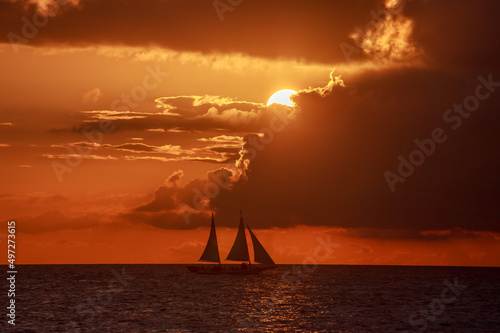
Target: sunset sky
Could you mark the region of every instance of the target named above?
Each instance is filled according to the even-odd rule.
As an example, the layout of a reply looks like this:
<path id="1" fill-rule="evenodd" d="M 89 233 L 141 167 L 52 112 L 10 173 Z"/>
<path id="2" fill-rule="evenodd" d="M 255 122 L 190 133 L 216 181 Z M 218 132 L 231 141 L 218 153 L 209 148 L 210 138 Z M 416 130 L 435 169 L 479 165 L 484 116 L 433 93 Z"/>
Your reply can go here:
<path id="1" fill-rule="evenodd" d="M 301 263 L 312 255 L 319 242 L 329 240 L 337 246 L 323 264 L 459 265 L 500 266 L 500 44 L 498 39 L 500 2 L 493 1 L 393 0 L 293 1 L 121 0 L 0 0 L 0 89 L 0 220 L 17 222 L 17 262 L 26 264 L 81 263 L 190 263 L 199 259 L 208 236 L 211 212 L 215 213 L 221 256 L 225 258 L 235 237 L 240 210 L 276 263 Z M 271 95 L 282 89 L 293 89 L 293 107 L 276 104 L 266 106 Z M 7 228 L 5 222 L 0 241 L 5 245 Z"/>

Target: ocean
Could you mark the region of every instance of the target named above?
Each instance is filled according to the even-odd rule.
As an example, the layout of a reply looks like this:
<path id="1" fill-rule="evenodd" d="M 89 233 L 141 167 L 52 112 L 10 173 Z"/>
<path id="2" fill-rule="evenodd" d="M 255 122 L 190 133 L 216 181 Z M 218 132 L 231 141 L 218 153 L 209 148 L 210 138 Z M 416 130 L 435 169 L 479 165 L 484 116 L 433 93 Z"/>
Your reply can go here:
<path id="1" fill-rule="evenodd" d="M 281 265 L 276 269 L 253 276 L 221 275 L 198 275 L 189 272 L 184 265 L 25 265 L 17 266 L 16 287 L 16 326 L 7 324 L 8 317 L 4 316 L 6 332 L 500 332 L 500 268 L 380 266 L 319 266 Z"/>

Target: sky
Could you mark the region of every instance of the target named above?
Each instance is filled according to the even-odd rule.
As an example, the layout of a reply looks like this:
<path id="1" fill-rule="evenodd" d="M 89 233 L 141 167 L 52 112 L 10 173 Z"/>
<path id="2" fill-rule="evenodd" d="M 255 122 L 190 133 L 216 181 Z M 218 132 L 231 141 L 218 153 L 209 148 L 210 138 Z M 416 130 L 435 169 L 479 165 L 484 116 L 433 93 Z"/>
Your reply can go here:
<path id="1" fill-rule="evenodd" d="M 336 245 L 319 264 L 500 266 L 500 114 L 500 90 L 498 1 L 455 1 L 453 7 L 443 0 L 297 1 L 105 0 L 0 0 L 0 89 L 0 220 L 16 222 L 17 262 L 30 264 L 129 263 L 193 263 L 200 257 L 208 237 L 211 213 L 215 213 L 221 256 L 225 258 L 236 234 L 240 211 L 276 263 L 309 263 L 318 245 L 326 243 Z M 269 97 L 281 89 L 293 89 L 292 106 L 277 104 L 267 105 Z M 7 225 L 0 238 L 5 244 Z"/>

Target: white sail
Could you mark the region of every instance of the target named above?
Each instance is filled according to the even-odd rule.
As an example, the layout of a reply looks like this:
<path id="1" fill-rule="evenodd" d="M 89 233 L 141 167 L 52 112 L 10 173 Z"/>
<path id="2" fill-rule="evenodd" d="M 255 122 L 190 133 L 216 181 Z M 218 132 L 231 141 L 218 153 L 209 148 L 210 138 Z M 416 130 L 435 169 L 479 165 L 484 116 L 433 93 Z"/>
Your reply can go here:
<path id="1" fill-rule="evenodd" d="M 212 212 L 212 217 L 210 234 L 208 239 L 207 244 L 203 253 L 199 260 L 200 261 L 215 262 L 220 263 L 220 259 L 217 239 L 213 213 Z"/>
<path id="2" fill-rule="evenodd" d="M 247 226 L 247 227 L 250 233 L 253 245 L 254 251 L 254 261 L 263 264 L 271 265 L 275 265 L 274 261 L 272 259 L 259 241 L 248 225 Z"/>
<path id="3" fill-rule="evenodd" d="M 238 232 L 233 245 L 226 259 L 226 260 L 237 261 L 250 261 L 249 256 L 248 248 L 245 233 L 245 229 L 243 221 L 243 217 L 241 216 Z"/>

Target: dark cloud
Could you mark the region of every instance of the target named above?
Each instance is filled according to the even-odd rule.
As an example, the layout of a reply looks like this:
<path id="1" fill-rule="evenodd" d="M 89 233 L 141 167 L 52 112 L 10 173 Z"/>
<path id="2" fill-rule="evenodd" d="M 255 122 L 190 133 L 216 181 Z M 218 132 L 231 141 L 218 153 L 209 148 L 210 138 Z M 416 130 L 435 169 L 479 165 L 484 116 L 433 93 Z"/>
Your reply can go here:
<path id="1" fill-rule="evenodd" d="M 165 1 L 157 0 L 140 3 L 134 1 L 110 0 L 89 0 L 80 2 L 79 7 L 69 8 L 55 17 L 51 17 L 46 25 L 40 28 L 35 37 L 29 40 L 29 45 L 76 45 L 80 46 L 102 44 L 143 46 L 156 45 L 171 49 L 183 51 L 199 51 L 205 53 L 217 52 L 228 53 L 235 52 L 266 57 L 303 58 L 330 63 L 340 61 L 344 59 L 338 45 L 357 24 L 362 24 L 371 19 L 369 11 L 381 7 L 381 1 L 343 1 L 339 2 L 323 1 L 310 3 L 283 1 L 254 1 L 243 3 L 230 12 L 225 13 L 225 20 L 221 22 L 212 2 L 195 0 L 175 1 Z M 0 14 L 1 30 L 21 35 L 22 17 L 32 18 L 37 7 L 2 1 Z M 1 34 L 1 41 L 5 43 L 10 42 L 6 34 Z"/>
<path id="2" fill-rule="evenodd" d="M 494 93 L 455 130 L 443 118 L 444 113 L 456 103 L 462 103 L 467 96 L 474 94 L 479 82 L 476 75 L 459 77 L 454 73 L 421 69 L 406 69 L 372 74 L 333 89 L 332 93 L 324 97 L 315 92 L 303 93 L 295 99 L 302 110 L 283 132 L 276 134 L 274 140 L 265 145 L 261 142 L 254 145 L 255 158 L 251 161 L 246 182 L 238 182 L 231 191 L 224 191 L 212 200 L 212 205 L 222 212 L 244 207 L 249 217 L 257 222 L 259 227 L 286 226 L 300 223 L 349 227 L 370 227 L 394 229 L 444 229 L 461 228 L 473 230 L 499 230 L 500 210 L 499 201 L 500 175 L 499 112 L 500 91 Z M 435 128 L 442 128 L 448 140 L 436 146 L 435 151 L 402 183 L 395 184 L 396 190 L 393 194 L 384 176 L 385 171 L 397 172 L 400 155 L 407 159 L 417 147 L 414 141 L 428 139 Z M 493 78 L 500 82 L 500 76 L 496 72 Z"/>
<path id="3" fill-rule="evenodd" d="M 143 223 L 150 224 L 157 227 L 171 229 L 181 229 L 206 226 L 206 219 L 211 212 L 210 199 L 217 195 L 222 190 L 229 189 L 237 178 L 235 171 L 225 168 L 222 168 L 208 173 L 206 179 L 196 179 L 191 181 L 183 187 L 179 187 L 176 183 L 181 177 L 183 172 L 180 170 L 173 173 L 167 180 L 168 184 L 159 186 L 154 193 L 152 199 L 147 203 L 136 208 L 132 213 L 122 215 L 125 219 Z"/>
<path id="4" fill-rule="evenodd" d="M 35 36 L 27 39 L 29 45 L 37 46 L 41 45 L 80 46 L 96 45 L 157 46 L 180 51 L 240 53 L 271 58 L 289 58 L 333 64 L 346 62 L 346 58 L 339 44 L 346 43 L 356 47 L 348 36 L 355 30 L 365 35 L 372 28 L 375 21 L 382 22 L 385 8 L 382 0 L 293 2 L 281 0 L 272 2 L 257 0 L 243 3 L 224 15 L 225 20 L 221 22 L 212 2 L 192 0 L 178 1 L 165 1 L 155 0 L 144 2 L 113 0 L 90 0 L 81 2 L 78 6 L 69 6 L 55 17 L 49 17 L 47 24 L 38 28 Z M 499 23 L 494 14 L 500 10 L 500 4 L 494 0 L 478 2 L 463 0 L 455 1 L 452 8 L 446 0 L 414 0 L 404 2 L 403 15 L 412 20 L 414 32 L 412 38 L 423 48 L 428 59 L 440 66 L 458 65 L 468 67 L 472 64 L 482 64 L 486 67 L 495 66 L 500 54 L 500 48 L 496 33 L 499 29 Z M 24 2 L 0 1 L 0 29 L 22 37 L 23 17 L 31 19 L 36 12 L 36 5 L 26 6 Z M 9 43 L 8 33 L 2 33 L 0 37 L 0 42 Z M 354 52 L 353 59 L 364 59 L 363 53 Z M 459 23 L 455 18 L 463 18 Z"/>
<path id="5" fill-rule="evenodd" d="M 136 212 L 155 212 L 172 210 L 177 208 L 176 199 L 176 195 L 179 190 L 173 187 L 169 187 L 162 185 L 155 191 L 154 195 L 153 200 L 145 205 L 136 208 Z"/>
<path id="6" fill-rule="evenodd" d="M 299 109 L 287 121 L 283 131 L 269 132 L 270 122 L 263 132 L 264 136 L 248 135 L 238 163 L 239 177 L 231 186 L 220 186 L 214 190 L 213 182 L 202 180 L 193 181 L 177 192 L 183 196 L 178 202 L 200 212 L 215 210 L 222 221 L 234 226 L 234 212 L 242 208 L 254 227 L 284 227 L 300 224 L 396 230 L 394 237 L 437 239 L 449 236 L 438 234 L 421 235 L 418 230 L 464 229 L 469 230 L 498 230 L 500 216 L 499 195 L 496 189 L 500 188 L 500 145 L 498 139 L 500 115 L 496 112 L 500 99 L 500 94 L 493 92 L 455 129 L 456 122 L 446 121 L 444 116 L 448 109 L 474 95 L 477 87 L 491 76 L 487 73 L 470 74 L 419 68 L 406 68 L 371 72 L 343 85 L 338 82 L 327 91 L 320 89 L 303 90 L 295 99 Z M 429 139 L 435 129 L 441 129 L 447 139 L 442 143 L 436 143 L 430 156 L 425 156 L 425 161 L 401 182 L 395 184 L 396 191 L 393 193 L 385 175 L 387 171 L 397 174 L 401 156 L 407 160 L 412 152 L 421 149 L 415 142 Z M 201 208 L 196 206 L 197 198 L 205 198 L 209 201 Z M 168 225 L 177 224 L 183 220 L 178 215 Z M 490 78 L 500 82 L 500 75 L 495 71 Z"/>
<path id="7" fill-rule="evenodd" d="M 500 56 L 500 43 L 497 37 L 500 27 L 500 23 L 493 14 L 500 12 L 500 3 L 496 1 L 471 2 L 467 1 L 455 1 L 454 5 L 450 7 L 447 1 L 429 1 L 422 0 L 407 2 L 405 9 L 405 14 L 412 18 L 415 23 L 413 37 L 425 50 L 428 60 L 435 65 L 453 70 L 458 68 L 462 70 L 466 69 L 475 72 L 479 70 L 483 71 L 498 67 L 498 60 Z"/>

